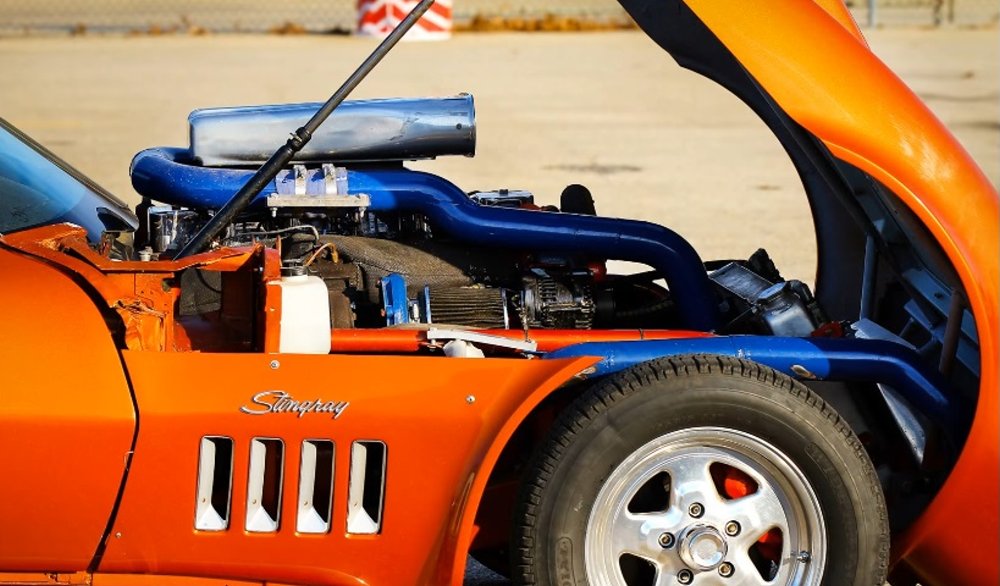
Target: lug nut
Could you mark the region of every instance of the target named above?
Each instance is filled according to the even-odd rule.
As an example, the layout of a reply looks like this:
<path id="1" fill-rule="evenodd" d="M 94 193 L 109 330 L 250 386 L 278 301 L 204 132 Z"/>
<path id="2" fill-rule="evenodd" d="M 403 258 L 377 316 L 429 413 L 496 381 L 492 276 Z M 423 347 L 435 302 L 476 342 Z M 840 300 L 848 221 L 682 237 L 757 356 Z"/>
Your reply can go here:
<path id="1" fill-rule="evenodd" d="M 664 532 L 659 536 L 658 541 L 661 546 L 666 549 L 671 547 L 675 544 L 675 539 L 674 535 L 668 532 Z"/>
<path id="2" fill-rule="evenodd" d="M 729 521 L 725 527 L 725 531 L 728 536 L 734 537 L 740 534 L 741 530 L 741 527 L 739 523 L 735 521 Z"/>
<path id="3" fill-rule="evenodd" d="M 677 574 L 677 579 L 680 584 L 686 585 L 691 583 L 693 579 L 693 574 L 690 570 L 682 569 Z"/>
<path id="4" fill-rule="evenodd" d="M 700 518 L 704 513 L 704 508 L 702 504 L 698 503 L 694 503 L 689 506 L 689 515 L 694 518 Z"/>
<path id="5" fill-rule="evenodd" d="M 718 571 L 720 575 L 725 578 L 731 577 L 734 572 L 734 566 L 728 562 L 723 562 L 719 567 Z"/>

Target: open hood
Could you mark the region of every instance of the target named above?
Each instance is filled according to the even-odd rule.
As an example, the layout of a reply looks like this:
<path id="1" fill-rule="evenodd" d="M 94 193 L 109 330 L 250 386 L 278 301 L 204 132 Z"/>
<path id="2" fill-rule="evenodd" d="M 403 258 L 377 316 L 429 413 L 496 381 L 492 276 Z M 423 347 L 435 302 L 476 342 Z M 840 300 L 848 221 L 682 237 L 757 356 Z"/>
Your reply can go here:
<path id="1" fill-rule="evenodd" d="M 996 191 L 960 144 L 913 93 L 870 50 L 843 4 L 838 0 L 811 2 L 742 2 L 738 5 L 700 0 L 620 0 L 639 26 L 681 65 L 718 82 L 750 106 L 773 131 L 794 162 L 809 195 L 817 230 L 821 289 L 830 283 L 824 272 L 845 266 L 841 258 L 848 249 L 858 249 L 858 238 L 844 235 L 847 210 L 831 201 L 859 189 L 848 167 L 854 167 L 886 186 L 925 224 L 956 267 L 972 262 L 987 270 L 992 283 L 999 277 L 995 244 L 998 240 L 997 222 L 986 222 L 979 237 L 972 239 L 958 229 L 985 216 L 996 219 L 999 209 Z M 953 205 L 960 192 L 964 205 Z"/>
<path id="2" fill-rule="evenodd" d="M 793 161 L 808 195 L 816 227 L 818 252 L 817 294 L 832 314 L 855 315 L 859 308 L 866 240 L 870 244 L 882 238 L 881 222 L 900 220 L 908 237 L 898 248 L 952 290 L 965 296 L 977 324 L 995 324 L 998 320 L 997 282 L 1000 205 L 996 191 L 965 150 L 929 110 L 871 51 L 840 0 L 719 2 L 708 0 L 619 0 L 641 28 L 682 66 L 717 81 L 749 105 L 775 134 Z M 974 480 L 949 482 L 921 520 L 895 545 L 895 557 L 904 558 L 928 583 L 950 583 L 954 577 L 938 560 L 947 559 L 960 541 L 934 535 L 930 528 L 961 515 L 964 499 L 973 492 L 998 495 L 997 478 L 980 476 L 972 458 L 962 457 L 951 477 Z M 978 410 L 991 413 L 997 412 L 997 361 L 983 359 Z M 997 443 L 996 418 L 981 417 L 973 424 L 972 436 L 990 438 L 993 454 Z M 977 334 L 985 357 L 998 346 L 993 327 L 980 327 Z M 865 200 L 889 201 L 879 216 Z M 981 513 L 995 519 L 996 508 Z"/>

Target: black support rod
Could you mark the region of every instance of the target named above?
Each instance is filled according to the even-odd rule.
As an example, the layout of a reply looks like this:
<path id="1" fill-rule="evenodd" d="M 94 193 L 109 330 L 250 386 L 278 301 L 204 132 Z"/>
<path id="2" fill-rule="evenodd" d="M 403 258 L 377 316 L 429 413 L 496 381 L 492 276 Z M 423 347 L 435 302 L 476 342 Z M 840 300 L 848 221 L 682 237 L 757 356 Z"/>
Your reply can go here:
<path id="1" fill-rule="evenodd" d="M 957 289 L 953 289 L 952 291 L 939 363 L 939 371 L 946 377 L 951 375 L 959 344 L 962 331 L 962 323 L 964 316 L 964 301 L 962 293 Z"/>
<path id="2" fill-rule="evenodd" d="M 421 0 L 342 85 L 310 119 L 306 124 L 291 134 L 287 142 L 270 157 L 243 186 L 184 246 L 175 257 L 179 259 L 201 252 L 230 224 L 277 175 L 309 141 L 316 130 L 374 68 L 436 0 Z"/>

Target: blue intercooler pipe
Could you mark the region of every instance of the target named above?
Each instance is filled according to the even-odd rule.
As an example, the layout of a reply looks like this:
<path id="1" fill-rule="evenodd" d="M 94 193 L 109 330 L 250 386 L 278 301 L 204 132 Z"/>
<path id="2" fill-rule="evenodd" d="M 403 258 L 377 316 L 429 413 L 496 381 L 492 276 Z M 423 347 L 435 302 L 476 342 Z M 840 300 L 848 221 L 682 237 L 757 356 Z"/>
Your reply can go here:
<path id="1" fill-rule="evenodd" d="M 373 212 L 418 212 L 428 217 L 435 228 L 462 242 L 479 245 L 593 256 L 598 258 L 631 261 L 650 265 L 664 276 L 678 309 L 683 328 L 712 332 L 716 326 L 717 302 L 701 259 L 694 249 L 684 238 L 667 228 L 647 222 L 562 213 L 554 213 L 478 205 L 453 184 L 436 175 L 399 168 L 373 169 L 350 169 L 348 173 L 349 193 L 369 195 Z M 218 209 L 251 177 L 249 170 L 205 168 L 184 163 L 187 150 L 160 148 L 139 152 L 132 164 L 132 183 L 140 194 L 165 203 L 197 209 Z M 277 192 L 272 182 L 251 205 L 260 210 L 267 195 Z"/>
<path id="2" fill-rule="evenodd" d="M 722 355 L 740 358 L 759 363 L 801 380 L 883 383 L 893 388 L 922 413 L 949 429 L 954 429 L 958 417 L 952 401 L 940 390 L 946 388 L 938 373 L 927 369 L 915 351 L 901 344 L 884 340 L 832 338 L 798 338 L 748 335 L 620 342 L 598 342 L 577 344 L 546 354 L 545 359 L 591 356 L 603 356 L 592 376 L 612 374 L 643 362 L 665 357 L 694 354 Z"/>
<path id="3" fill-rule="evenodd" d="M 700 257 L 687 241 L 667 228 L 646 222 L 559 213 L 552 213 L 477 205 L 453 184 L 435 175 L 395 167 L 348 170 L 349 193 L 369 195 L 371 212 L 422 212 L 436 228 L 460 241 L 474 244 L 575 254 L 645 263 L 663 273 L 678 307 L 683 327 L 710 332 L 716 327 L 717 310 L 715 297 Z M 958 418 L 955 407 L 941 391 L 946 387 L 935 372 L 928 371 L 917 354 L 903 345 L 882 340 L 751 336 L 722 336 L 701 338 L 577 344 L 548 354 L 543 358 L 602 356 L 593 376 L 610 374 L 656 358 L 689 354 L 707 354 L 731 356 L 758 362 L 798 379 L 877 382 L 893 387 L 921 412 L 951 429 Z M 208 168 L 188 164 L 188 150 L 160 148 L 139 152 L 132 165 L 132 182 L 138 193 L 160 202 L 196 209 L 218 209 L 252 176 L 252 170 Z M 278 191 L 273 181 L 250 206 L 263 212 L 265 197 Z"/>

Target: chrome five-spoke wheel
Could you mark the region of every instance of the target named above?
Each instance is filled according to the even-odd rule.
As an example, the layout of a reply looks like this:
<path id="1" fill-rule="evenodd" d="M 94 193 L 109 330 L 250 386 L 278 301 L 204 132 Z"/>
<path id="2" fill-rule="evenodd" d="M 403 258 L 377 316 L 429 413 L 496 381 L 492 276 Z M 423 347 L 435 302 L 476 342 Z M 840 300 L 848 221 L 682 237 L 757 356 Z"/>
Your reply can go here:
<path id="1" fill-rule="evenodd" d="M 585 556 L 588 576 L 606 576 L 608 583 L 624 586 L 686 583 L 748 585 L 819 584 L 826 552 L 825 530 L 818 500 L 799 468 L 767 441 L 741 431 L 715 427 L 698 427 L 665 434 L 637 449 L 612 472 L 594 502 L 586 529 Z"/>

